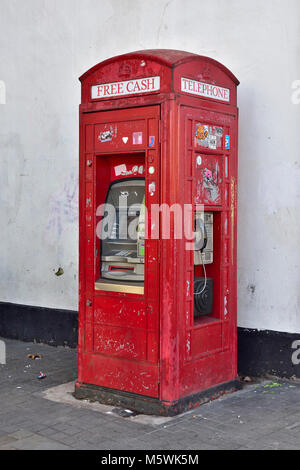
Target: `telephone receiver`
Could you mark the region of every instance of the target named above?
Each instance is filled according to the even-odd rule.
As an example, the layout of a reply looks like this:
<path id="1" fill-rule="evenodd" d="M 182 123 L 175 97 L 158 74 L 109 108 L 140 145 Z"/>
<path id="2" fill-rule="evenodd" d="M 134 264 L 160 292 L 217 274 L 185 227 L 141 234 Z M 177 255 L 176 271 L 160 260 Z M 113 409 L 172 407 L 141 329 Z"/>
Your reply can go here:
<path id="1" fill-rule="evenodd" d="M 206 227 L 203 220 L 200 218 L 195 218 L 195 235 L 194 250 L 197 251 L 203 252 L 207 245 L 208 239 Z"/>

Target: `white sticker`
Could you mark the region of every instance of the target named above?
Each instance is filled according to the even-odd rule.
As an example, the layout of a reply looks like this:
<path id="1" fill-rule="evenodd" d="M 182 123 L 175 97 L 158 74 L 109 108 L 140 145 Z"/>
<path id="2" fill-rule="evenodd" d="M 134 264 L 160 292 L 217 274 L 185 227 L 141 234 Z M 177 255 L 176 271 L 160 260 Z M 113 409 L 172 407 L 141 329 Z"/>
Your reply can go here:
<path id="1" fill-rule="evenodd" d="M 217 136 L 222 137 L 223 135 L 223 129 L 224 128 L 215 126 L 215 132 Z"/>
<path id="2" fill-rule="evenodd" d="M 202 162 L 202 159 L 200 155 L 198 155 L 196 159 L 196 162 L 198 166 L 200 166 Z"/>
<path id="3" fill-rule="evenodd" d="M 149 184 L 149 190 L 150 196 L 154 196 L 156 188 L 156 186 L 155 182 L 153 182 Z"/>
<path id="4" fill-rule="evenodd" d="M 121 165 L 114 167 L 116 177 L 117 176 L 121 175 L 127 172 L 127 169 L 126 164 L 121 164 Z"/>
<path id="5" fill-rule="evenodd" d="M 216 149 L 217 147 L 217 136 L 209 134 L 211 135 L 208 136 L 208 140 L 209 148 L 212 149 Z"/>
<path id="6" fill-rule="evenodd" d="M 124 144 L 127 144 L 128 140 L 128 137 L 123 137 L 122 140 Z"/>

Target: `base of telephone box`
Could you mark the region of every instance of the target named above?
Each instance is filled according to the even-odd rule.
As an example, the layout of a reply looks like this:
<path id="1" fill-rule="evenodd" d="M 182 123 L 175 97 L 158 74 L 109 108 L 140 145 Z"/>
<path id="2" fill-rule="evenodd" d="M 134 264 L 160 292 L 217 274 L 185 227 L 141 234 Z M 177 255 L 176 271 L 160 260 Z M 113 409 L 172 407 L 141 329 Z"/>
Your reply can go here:
<path id="1" fill-rule="evenodd" d="M 129 409 L 142 414 L 165 416 L 172 417 L 219 398 L 225 394 L 231 393 L 242 388 L 242 384 L 237 379 L 213 387 L 183 398 L 173 402 L 164 402 L 154 398 L 144 396 L 84 383 L 76 382 L 74 396 L 78 399 L 87 399 L 93 402 L 98 402 L 102 404 Z"/>

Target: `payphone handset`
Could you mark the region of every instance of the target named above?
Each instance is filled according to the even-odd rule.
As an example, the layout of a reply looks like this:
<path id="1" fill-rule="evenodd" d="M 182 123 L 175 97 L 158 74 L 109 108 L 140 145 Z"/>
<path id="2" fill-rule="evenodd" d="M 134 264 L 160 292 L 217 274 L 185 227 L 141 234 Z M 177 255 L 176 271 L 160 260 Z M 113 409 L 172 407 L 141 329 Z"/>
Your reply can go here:
<path id="1" fill-rule="evenodd" d="M 194 253 L 194 264 L 199 265 L 203 263 L 205 264 L 209 264 L 213 263 L 213 212 L 207 212 L 195 211 L 195 230 Z"/>
<path id="2" fill-rule="evenodd" d="M 145 228 L 145 180 L 138 178 L 133 178 L 114 182 L 108 190 L 104 211 L 107 215 L 111 210 L 111 216 L 108 223 L 102 222 L 101 235 L 101 276 L 104 278 L 119 281 L 144 281 L 144 250 Z"/>

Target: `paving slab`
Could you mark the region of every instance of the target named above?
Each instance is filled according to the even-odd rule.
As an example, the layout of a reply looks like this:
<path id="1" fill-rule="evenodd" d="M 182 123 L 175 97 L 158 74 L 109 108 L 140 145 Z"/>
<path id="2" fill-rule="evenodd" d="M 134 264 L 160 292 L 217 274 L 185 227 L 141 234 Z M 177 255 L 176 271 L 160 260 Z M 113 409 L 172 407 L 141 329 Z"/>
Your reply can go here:
<path id="1" fill-rule="evenodd" d="M 296 381 L 280 380 L 275 378 L 254 382 L 246 385 L 242 390 L 226 396 L 176 417 L 165 417 L 127 414 L 123 416 L 113 407 L 83 400 L 76 400 L 73 395 L 74 385 L 77 375 L 77 350 L 3 339 L 6 344 L 7 360 L 5 365 L 0 365 L 0 390 L 1 396 L 0 419 L 0 450 L 70 450 L 149 450 L 263 449 L 300 449 L 300 383 Z M 39 354 L 42 358 L 34 360 L 29 358 L 28 354 Z M 41 371 L 47 375 L 44 379 L 37 379 Z"/>

